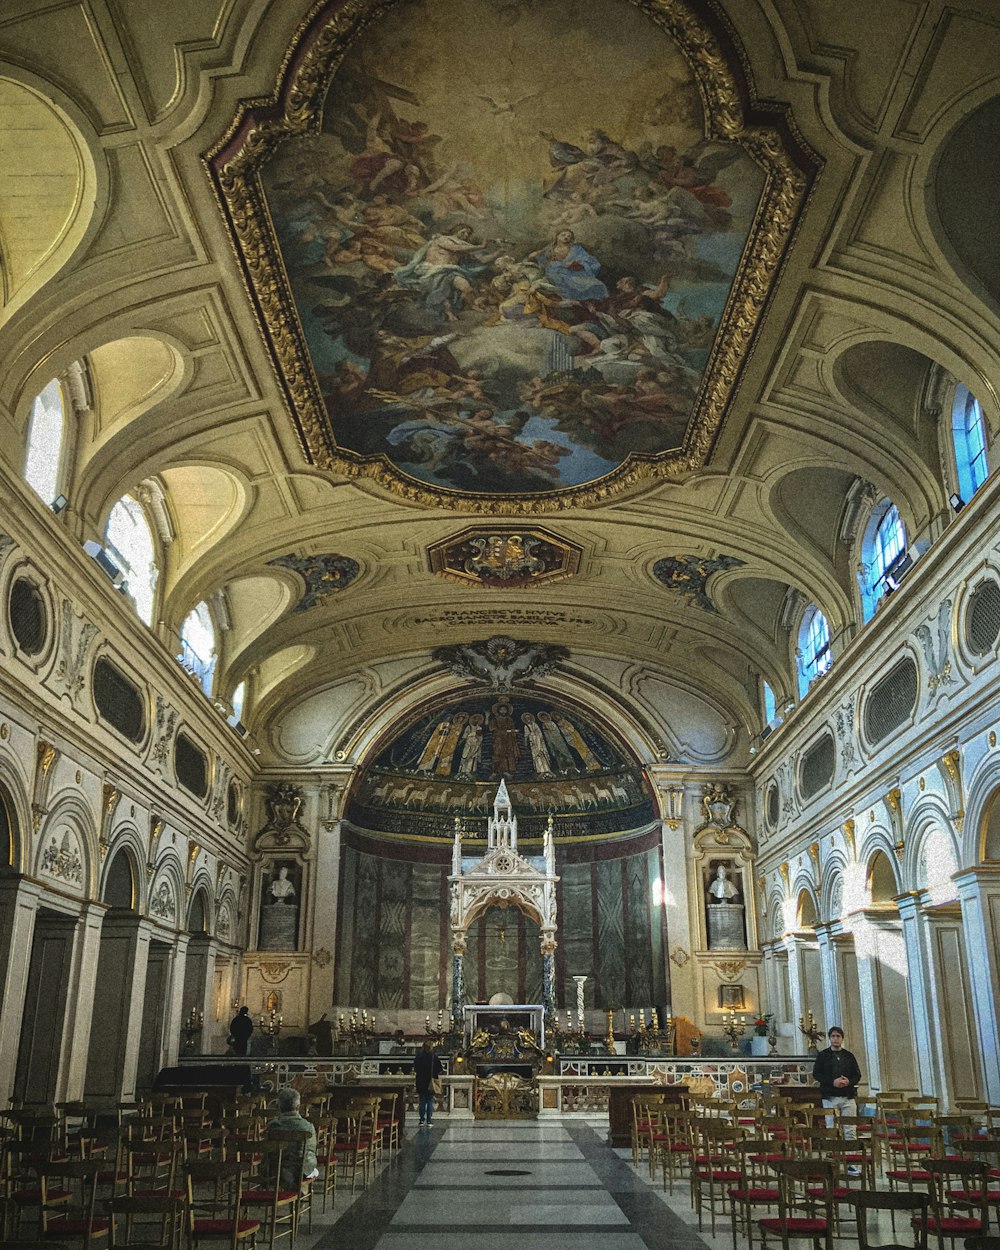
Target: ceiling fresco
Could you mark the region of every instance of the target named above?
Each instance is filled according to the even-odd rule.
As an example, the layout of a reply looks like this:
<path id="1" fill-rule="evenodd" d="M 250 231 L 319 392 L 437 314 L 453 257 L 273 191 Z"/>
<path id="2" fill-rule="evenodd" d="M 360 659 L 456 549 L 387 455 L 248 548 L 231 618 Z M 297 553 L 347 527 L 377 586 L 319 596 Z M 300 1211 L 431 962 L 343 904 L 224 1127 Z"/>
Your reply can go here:
<path id="1" fill-rule="evenodd" d="M 540 836 L 549 814 L 556 818 L 556 834 L 610 833 L 637 829 L 654 818 L 649 788 L 637 763 L 588 717 L 548 699 L 495 692 L 474 696 L 427 715 L 393 738 L 368 767 L 348 806 L 348 819 L 366 829 L 451 838 L 454 817 L 468 818 L 470 830 L 490 813 L 500 778 L 505 779 L 525 836 Z"/>
<path id="2" fill-rule="evenodd" d="M 360 20 L 371 6 L 356 4 L 302 38 L 310 67 L 287 80 L 284 122 L 255 130 L 253 111 L 212 160 L 291 407 L 313 460 L 353 472 L 373 471 L 385 485 L 434 499 L 541 499 L 635 476 L 640 465 L 679 468 L 705 456 L 734 382 L 805 185 L 773 133 L 741 129 L 736 89 L 710 34 L 677 2 L 638 7 L 627 0 L 574 0 L 496 5 L 486 0 L 399 0 L 350 40 L 352 11 Z M 715 101 L 723 118 L 705 115 L 702 97 Z"/>

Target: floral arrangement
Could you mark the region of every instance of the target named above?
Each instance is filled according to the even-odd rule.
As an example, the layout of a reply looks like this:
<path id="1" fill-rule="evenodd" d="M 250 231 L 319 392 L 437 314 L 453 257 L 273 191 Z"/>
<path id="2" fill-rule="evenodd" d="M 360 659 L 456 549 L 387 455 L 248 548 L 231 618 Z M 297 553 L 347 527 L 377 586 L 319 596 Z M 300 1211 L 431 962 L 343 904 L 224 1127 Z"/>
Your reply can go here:
<path id="1" fill-rule="evenodd" d="M 753 1022 L 754 1034 L 757 1036 L 766 1037 L 770 1029 L 770 1023 L 774 1013 L 767 1013 L 758 1016 Z"/>

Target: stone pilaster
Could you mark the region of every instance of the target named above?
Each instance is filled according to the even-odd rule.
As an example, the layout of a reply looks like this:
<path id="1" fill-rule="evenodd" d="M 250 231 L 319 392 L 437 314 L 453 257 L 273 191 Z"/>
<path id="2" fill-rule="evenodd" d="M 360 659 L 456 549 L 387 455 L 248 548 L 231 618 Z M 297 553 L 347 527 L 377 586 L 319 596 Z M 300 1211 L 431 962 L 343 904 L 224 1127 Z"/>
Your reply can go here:
<path id="1" fill-rule="evenodd" d="M 964 871 L 955 878 L 958 887 L 975 1021 L 978 1037 L 982 1068 L 983 1098 L 995 1105 L 1000 1103 L 1000 1024 L 997 1017 L 1000 1012 L 1000 867 L 992 864 Z"/>
<path id="2" fill-rule="evenodd" d="M 40 893 L 40 888 L 17 877 L 0 878 L 0 1098 L 5 1106 L 9 1104 L 13 1091 L 32 941 Z"/>

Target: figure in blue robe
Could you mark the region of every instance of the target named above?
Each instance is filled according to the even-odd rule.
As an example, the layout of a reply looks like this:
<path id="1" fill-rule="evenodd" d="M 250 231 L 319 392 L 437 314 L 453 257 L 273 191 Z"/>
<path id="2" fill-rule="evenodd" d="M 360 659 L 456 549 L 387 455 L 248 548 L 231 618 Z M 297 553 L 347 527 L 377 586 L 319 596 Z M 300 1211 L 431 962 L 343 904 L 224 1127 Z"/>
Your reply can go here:
<path id="1" fill-rule="evenodd" d="M 564 229 L 558 231 L 551 245 L 532 254 L 528 259 L 533 260 L 542 268 L 550 283 L 564 299 L 573 301 L 600 300 L 608 297 L 608 289 L 596 276 L 601 267 L 600 262 L 581 245 L 575 242 L 575 236 L 572 230 Z"/>

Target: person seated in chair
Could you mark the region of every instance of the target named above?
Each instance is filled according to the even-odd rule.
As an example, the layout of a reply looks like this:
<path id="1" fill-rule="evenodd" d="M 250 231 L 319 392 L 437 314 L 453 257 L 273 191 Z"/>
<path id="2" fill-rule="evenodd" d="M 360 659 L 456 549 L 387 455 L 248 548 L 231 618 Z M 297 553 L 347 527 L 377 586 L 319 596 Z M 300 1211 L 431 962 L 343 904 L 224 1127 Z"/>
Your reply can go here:
<path id="1" fill-rule="evenodd" d="M 294 1191 L 307 1188 L 305 1183 L 318 1176 L 317 1141 L 315 1126 L 300 1114 L 300 1093 L 296 1088 L 284 1087 L 278 1091 L 277 1098 L 279 1114 L 268 1123 L 268 1130 L 289 1131 L 308 1131 L 309 1135 L 302 1144 L 291 1142 L 286 1144 L 282 1157 L 281 1188 Z"/>

